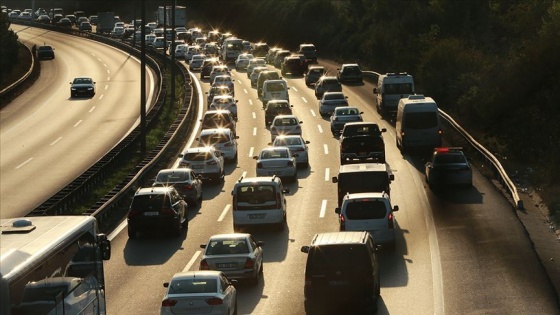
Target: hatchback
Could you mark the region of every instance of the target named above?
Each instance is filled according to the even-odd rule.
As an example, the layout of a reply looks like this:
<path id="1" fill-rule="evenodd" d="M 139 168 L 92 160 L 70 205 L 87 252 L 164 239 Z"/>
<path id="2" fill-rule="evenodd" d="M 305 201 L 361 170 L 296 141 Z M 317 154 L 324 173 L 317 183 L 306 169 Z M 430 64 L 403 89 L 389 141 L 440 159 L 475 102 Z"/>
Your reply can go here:
<path id="1" fill-rule="evenodd" d="M 362 82 L 363 78 L 362 77 L 362 72 L 358 64 L 354 63 L 352 64 L 343 64 L 338 70 L 337 77 L 340 83 L 341 82 L 347 82 L 351 81 Z"/>
<path id="2" fill-rule="evenodd" d="M 188 206 L 196 206 L 202 198 L 203 195 L 202 190 L 202 183 L 200 175 L 196 175 L 192 169 L 188 168 L 175 168 L 171 169 L 163 169 L 159 171 L 152 186 L 155 187 L 163 187 L 170 186 L 174 187 L 177 191 L 187 202 Z"/>
<path id="3" fill-rule="evenodd" d="M 179 163 L 179 167 L 190 167 L 196 174 L 200 174 L 204 180 L 209 179 L 219 181 L 223 181 L 225 176 L 224 169 L 224 159 L 223 154 L 213 147 L 196 147 L 187 149 L 186 152 L 179 155 L 181 159 Z"/>
<path id="4" fill-rule="evenodd" d="M 343 106 L 348 106 L 348 102 L 347 97 L 341 92 L 325 92 L 319 102 L 319 112 L 321 116 L 326 116 L 331 115 L 336 107 Z"/>
<path id="5" fill-rule="evenodd" d="M 336 77 L 332 76 L 323 76 L 316 82 L 315 87 L 315 96 L 319 99 L 322 97 L 325 92 L 342 92 L 342 86 Z"/>
<path id="6" fill-rule="evenodd" d="M 200 135 L 197 139 L 199 142 L 199 146 L 213 146 L 221 152 L 226 160 L 236 162 L 238 157 L 237 142 L 238 137 L 230 129 L 224 128 L 213 128 L 211 129 L 203 129 Z"/>

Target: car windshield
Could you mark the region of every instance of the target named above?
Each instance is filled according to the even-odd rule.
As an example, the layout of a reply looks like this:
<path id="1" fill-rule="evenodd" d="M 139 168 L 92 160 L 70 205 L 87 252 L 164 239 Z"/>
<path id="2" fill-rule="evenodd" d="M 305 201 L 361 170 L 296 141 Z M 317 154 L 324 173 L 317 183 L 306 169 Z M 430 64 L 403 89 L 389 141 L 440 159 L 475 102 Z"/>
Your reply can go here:
<path id="1" fill-rule="evenodd" d="M 189 173 L 187 172 L 159 172 L 156 178 L 156 182 L 160 182 L 164 183 L 171 182 L 182 182 L 186 181 L 190 179 Z"/>
<path id="2" fill-rule="evenodd" d="M 346 215 L 347 219 L 352 220 L 363 220 L 380 219 L 385 218 L 386 212 L 386 206 L 384 201 L 380 200 L 372 199 L 373 200 L 358 201 L 348 202 L 346 206 Z"/>
<path id="3" fill-rule="evenodd" d="M 76 84 L 91 84 L 92 82 L 92 80 L 88 78 L 78 78 L 74 79 L 73 83 Z"/>
<path id="4" fill-rule="evenodd" d="M 246 239 L 231 239 L 227 240 L 211 240 L 207 246 L 205 254 L 208 255 L 218 255 L 239 254 L 245 254 L 249 253 L 249 248 L 245 240 Z"/>
<path id="5" fill-rule="evenodd" d="M 208 279 L 197 277 L 194 279 L 180 279 L 174 280 L 170 283 L 169 288 L 169 294 L 185 294 L 208 293 L 213 293 L 217 292 L 217 279 Z"/>

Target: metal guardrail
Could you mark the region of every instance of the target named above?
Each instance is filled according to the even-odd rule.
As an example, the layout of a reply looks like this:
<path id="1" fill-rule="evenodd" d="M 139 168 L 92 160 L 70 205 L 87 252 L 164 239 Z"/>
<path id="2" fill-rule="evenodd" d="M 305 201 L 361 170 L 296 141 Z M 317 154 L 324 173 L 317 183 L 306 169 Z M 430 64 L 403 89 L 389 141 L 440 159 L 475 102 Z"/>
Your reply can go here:
<path id="1" fill-rule="evenodd" d="M 515 185 L 497 158 L 476 140 L 447 113 L 440 109 L 439 110 L 440 116 L 446 124 L 455 130 L 462 138 L 466 140 L 473 149 L 480 153 L 480 156 L 483 157 L 494 170 L 494 174 L 498 176 L 501 184 L 507 189 L 514 201 L 517 209 L 522 210 L 524 209 L 523 201 L 520 198 Z M 363 71 L 364 76 L 370 77 L 375 84 L 380 74 L 372 71 Z"/>

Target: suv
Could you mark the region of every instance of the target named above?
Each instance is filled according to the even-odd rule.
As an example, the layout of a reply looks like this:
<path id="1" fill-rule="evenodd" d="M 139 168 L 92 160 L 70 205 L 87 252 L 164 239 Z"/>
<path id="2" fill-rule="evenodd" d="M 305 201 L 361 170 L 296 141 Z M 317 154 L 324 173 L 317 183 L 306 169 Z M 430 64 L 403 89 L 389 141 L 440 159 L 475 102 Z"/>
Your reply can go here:
<path id="1" fill-rule="evenodd" d="M 295 76 L 300 76 L 304 74 L 305 70 L 305 65 L 299 57 L 295 56 L 287 56 L 289 57 L 285 57 L 281 65 L 281 75 L 285 75 L 289 73 Z"/>
<path id="2" fill-rule="evenodd" d="M 379 263 L 377 255 L 377 248 L 371 235 L 367 232 L 341 232 L 321 233 L 314 235 L 310 246 L 302 246 L 301 251 L 308 254 L 305 271 L 304 303 L 306 314 L 339 314 L 362 313 L 374 313 L 377 309 L 377 304 L 380 294 L 380 286 Z"/>
<path id="3" fill-rule="evenodd" d="M 245 178 L 242 176 L 235 184 L 231 193 L 233 197 L 233 208 L 232 212 L 233 216 L 233 225 L 234 231 L 239 231 L 242 226 L 251 226 L 265 224 L 271 224 L 275 225 L 281 230 L 283 230 L 286 222 L 286 213 L 287 203 L 284 194 L 289 193 L 289 188 L 283 186 L 281 179 L 277 176 L 267 177 L 259 177 Z"/>
<path id="4" fill-rule="evenodd" d="M 339 225 L 340 231 L 367 231 L 372 235 L 376 244 L 385 244 L 392 251 L 395 247 L 395 227 L 394 212 L 399 210 L 398 206 L 391 207 L 391 203 L 388 195 L 383 192 L 370 192 L 366 193 L 345 194 L 341 207 L 334 210 L 339 216 Z"/>
<path id="5" fill-rule="evenodd" d="M 338 177 L 332 177 L 332 182 L 337 184 L 338 206 L 339 208 L 341 206 L 344 196 L 349 193 L 372 192 L 384 192 L 390 197 L 390 183 L 394 180 L 394 176 L 388 164 L 382 163 L 361 163 L 359 164 L 355 164 L 341 165 L 339 171 Z"/>
<path id="6" fill-rule="evenodd" d="M 264 85 L 264 81 L 269 80 L 277 80 L 281 79 L 281 77 L 278 71 L 274 70 L 265 70 L 261 72 L 260 72 L 258 76 L 256 84 L 257 90 L 257 95 L 261 95 L 263 86 Z"/>
<path id="7" fill-rule="evenodd" d="M 264 108 L 269 101 L 278 99 L 281 100 L 285 100 L 289 101 L 289 91 L 288 93 L 289 88 L 286 81 L 282 79 L 276 80 L 268 80 L 264 81 L 261 94 L 260 93 L 260 98 Z"/>
<path id="8" fill-rule="evenodd" d="M 470 188 L 472 185 L 472 169 L 468 158 L 463 152 L 461 147 L 439 147 L 434 149 L 431 160 L 425 164 L 425 177 L 426 181 L 431 188 L 453 185 L 461 185 Z"/>
<path id="9" fill-rule="evenodd" d="M 301 44 L 297 53 L 303 54 L 306 58 L 308 60 L 316 63 L 317 61 L 317 52 L 315 46 L 312 44 Z"/>
<path id="10" fill-rule="evenodd" d="M 211 129 L 203 129 L 200 134 L 198 138 L 195 139 L 199 141 L 199 146 L 213 146 L 222 153 L 225 160 L 236 162 L 238 158 L 237 140 L 239 137 L 234 134 L 230 129 L 224 128 L 213 128 Z"/>
<path id="11" fill-rule="evenodd" d="M 358 64 L 343 64 L 338 70 L 337 77 L 340 83 L 345 82 L 351 81 L 362 82 L 363 78 L 362 76 L 362 72 Z"/>
<path id="12" fill-rule="evenodd" d="M 364 162 L 367 161 L 371 161 L 385 163 L 385 148 L 382 133 L 386 132 L 386 128 L 380 129 L 376 123 L 368 122 L 353 122 L 344 125 L 340 141 L 340 164 L 350 163 L 354 161 Z"/>
<path id="13" fill-rule="evenodd" d="M 275 117 L 279 115 L 292 115 L 292 109 L 293 105 L 290 105 L 287 100 L 272 100 L 267 103 L 265 110 L 265 124 L 267 127 L 270 126 Z"/>
<path id="14" fill-rule="evenodd" d="M 160 231 L 171 231 L 175 236 L 179 236 L 183 228 L 188 228 L 187 210 L 187 204 L 173 186 L 161 187 L 139 188 L 134 195 L 127 217 L 129 238 L 136 238 L 140 230 Z"/>

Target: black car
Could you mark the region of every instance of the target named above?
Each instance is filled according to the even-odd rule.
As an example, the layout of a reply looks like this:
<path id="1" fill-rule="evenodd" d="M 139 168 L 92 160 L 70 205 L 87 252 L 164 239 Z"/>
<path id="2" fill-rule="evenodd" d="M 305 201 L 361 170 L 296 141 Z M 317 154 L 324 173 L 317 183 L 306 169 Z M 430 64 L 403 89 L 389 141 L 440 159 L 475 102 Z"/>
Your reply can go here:
<path id="1" fill-rule="evenodd" d="M 218 58 L 209 58 L 204 60 L 202 65 L 201 67 L 200 78 L 203 79 L 206 77 L 209 77 L 213 67 L 221 64 Z"/>
<path id="2" fill-rule="evenodd" d="M 55 59 L 55 56 L 54 49 L 52 46 L 48 45 L 44 45 L 42 46 L 38 46 L 37 49 L 37 57 L 39 60 L 48 59 Z"/>
<path id="3" fill-rule="evenodd" d="M 70 19 L 66 18 L 61 18 L 57 23 L 57 25 L 61 27 L 70 28 L 72 27 L 72 23 Z"/>
<path id="4" fill-rule="evenodd" d="M 78 77 L 80 78 L 76 78 L 69 84 L 71 84 L 70 95 L 72 97 L 84 96 L 88 96 L 93 97 L 95 94 L 95 86 L 96 82 L 94 82 L 92 78 L 86 77 Z"/>
<path id="5" fill-rule="evenodd" d="M 357 122 L 353 123 L 349 123 L 344 125 L 340 141 L 340 163 L 343 164 L 355 162 L 370 162 L 385 163 L 385 149 L 382 134 L 386 129 L 380 129 L 376 123 L 366 122 Z"/>
<path id="6" fill-rule="evenodd" d="M 377 255 L 377 248 L 370 233 L 362 231 L 363 232 L 336 232 L 315 234 L 310 246 L 302 246 L 301 251 L 307 254 L 307 259 L 305 271 L 304 300 L 306 314 L 374 314 L 377 310 L 377 304 L 380 294 L 380 286 L 379 263 Z"/>
<path id="7" fill-rule="evenodd" d="M 305 65 L 303 61 L 298 57 L 294 57 L 290 56 L 289 57 L 285 57 L 284 60 L 281 65 L 281 71 L 282 75 L 290 74 L 294 75 L 299 76 L 303 75 L 305 71 Z"/>
<path id="8" fill-rule="evenodd" d="M 341 68 L 339 69 L 338 70 L 337 77 L 339 81 L 341 83 L 350 81 L 361 82 L 363 81 L 362 72 L 358 64 L 343 64 Z"/>
<path id="9" fill-rule="evenodd" d="M 272 100 L 267 103 L 265 110 L 265 125 L 270 126 L 272 122 L 277 115 L 292 115 L 292 109 L 293 105 L 291 105 L 285 100 Z"/>
<path id="10" fill-rule="evenodd" d="M 309 86 L 315 84 L 321 77 L 325 75 L 326 71 L 324 67 L 322 66 L 311 66 L 313 67 L 309 67 L 305 75 L 305 82 L 307 86 Z"/>

